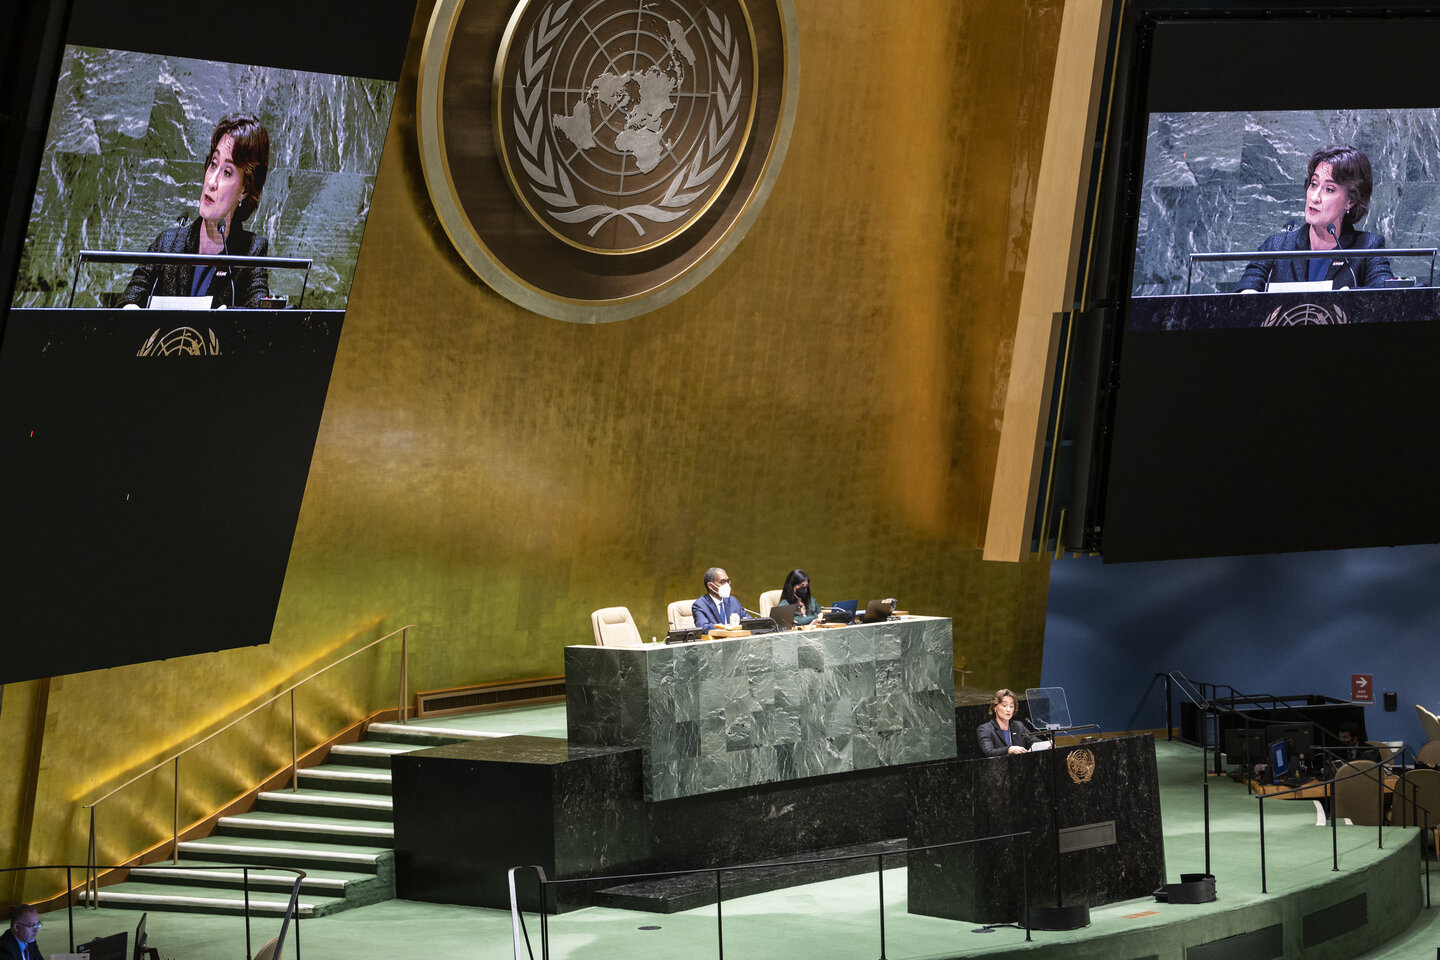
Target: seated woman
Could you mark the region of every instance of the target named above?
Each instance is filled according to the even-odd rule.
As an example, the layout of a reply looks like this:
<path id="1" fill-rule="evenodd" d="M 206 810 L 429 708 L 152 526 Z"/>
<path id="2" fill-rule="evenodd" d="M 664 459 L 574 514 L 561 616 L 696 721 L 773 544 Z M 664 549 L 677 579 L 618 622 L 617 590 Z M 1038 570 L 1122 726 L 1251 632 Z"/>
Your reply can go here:
<path id="1" fill-rule="evenodd" d="M 795 568 L 786 577 L 782 591 L 781 597 L 776 605 L 797 605 L 803 609 L 795 616 L 794 625 L 801 626 L 813 622 L 819 614 L 819 605 L 810 593 L 809 578 L 805 571 Z"/>
<path id="2" fill-rule="evenodd" d="M 1336 289 L 1351 287 L 1380 287 L 1393 277 L 1388 258 L 1382 256 L 1338 261 L 1323 254 L 1338 247 L 1345 249 L 1384 249 L 1385 243 L 1381 234 L 1355 230 L 1354 225 L 1368 213 L 1373 185 L 1371 165 L 1365 154 L 1347 145 L 1319 149 L 1310 157 L 1306 181 L 1305 228 L 1272 234 L 1259 246 L 1261 251 L 1316 250 L 1320 255 L 1315 258 L 1255 261 L 1248 264 L 1237 287 L 1237 292 L 1259 292 L 1274 282 L 1331 281 Z"/>
<path id="3" fill-rule="evenodd" d="M 1021 720 L 1014 719 L 1018 700 L 1011 690 L 1003 688 L 996 691 L 992 698 L 990 711 L 994 718 L 976 728 L 980 749 L 988 757 L 1027 753 L 1032 744 L 1041 739 L 1031 734 Z"/>
<path id="4" fill-rule="evenodd" d="M 240 225 L 258 206 L 268 172 L 269 149 L 268 132 L 254 115 L 234 114 L 223 117 L 212 134 L 196 219 L 188 226 L 179 226 L 163 231 L 150 246 L 148 252 L 266 256 L 269 241 L 246 230 Z M 171 264 L 142 264 L 137 267 L 119 302 L 123 307 L 145 307 L 153 296 L 212 296 L 216 306 L 257 307 L 268 294 L 268 271 L 263 268 L 226 268 L 213 265 Z"/>

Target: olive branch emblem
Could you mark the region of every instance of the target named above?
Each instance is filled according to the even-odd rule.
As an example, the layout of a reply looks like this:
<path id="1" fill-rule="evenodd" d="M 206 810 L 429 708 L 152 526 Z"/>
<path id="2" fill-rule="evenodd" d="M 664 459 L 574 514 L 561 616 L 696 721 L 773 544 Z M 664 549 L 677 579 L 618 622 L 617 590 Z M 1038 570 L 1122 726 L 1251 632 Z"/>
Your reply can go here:
<path id="1" fill-rule="evenodd" d="M 609 221 L 618 217 L 631 224 L 642 237 L 646 230 L 641 219 L 655 223 L 673 222 L 689 213 L 689 205 L 702 196 L 707 185 L 725 165 L 739 119 L 741 102 L 740 47 L 727 18 L 707 9 L 712 46 L 722 51 L 718 65 L 719 84 L 704 141 L 695 151 L 694 159 L 670 179 L 662 196 L 656 202 L 618 208 L 603 204 L 580 204 L 564 166 L 552 152 L 546 132 L 548 125 L 545 111 L 541 108 L 544 89 L 541 75 L 553 52 L 553 44 L 566 27 L 565 17 L 573 0 L 567 0 L 544 11 L 526 40 L 517 82 L 515 108 L 512 118 L 520 160 L 535 193 L 549 208 L 546 212 L 557 221 L 574 224 L 595 221 L 587 233 L 592 237 Z"/>

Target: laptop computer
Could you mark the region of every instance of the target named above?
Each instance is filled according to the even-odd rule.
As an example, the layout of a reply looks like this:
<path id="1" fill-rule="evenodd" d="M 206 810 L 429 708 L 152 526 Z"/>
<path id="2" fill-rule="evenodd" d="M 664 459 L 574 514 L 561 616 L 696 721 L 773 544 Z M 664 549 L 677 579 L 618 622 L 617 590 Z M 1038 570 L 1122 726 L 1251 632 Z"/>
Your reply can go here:
<path id="1" fill-rule="evenodd" d="M 774 620 L 777 627 L 781 631 L 793 629 L 795 618 L 802 608 L 793 604 L 784 604 L 770 607 L 769 617 Z"/>
<path id="2" fill-rule="evenodd" d="M 894 609 L 896 601 L 894 598 L 872 600 L 867 604 L 867 608 L 861 619 L 862 623 L 874 623 L 886 620 L 890 617 Z"/>

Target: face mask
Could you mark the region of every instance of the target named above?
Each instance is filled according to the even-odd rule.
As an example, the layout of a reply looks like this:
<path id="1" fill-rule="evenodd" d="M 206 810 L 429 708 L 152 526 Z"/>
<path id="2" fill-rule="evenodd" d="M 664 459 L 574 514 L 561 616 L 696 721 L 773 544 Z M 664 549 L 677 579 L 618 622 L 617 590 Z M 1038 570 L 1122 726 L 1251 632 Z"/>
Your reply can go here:
<path id="1" fill-rule="evenodd" d="M 809 587 L 798 587 L 795 592 L 798 598 L 803 599 L 808 599 L 810 594 Z"/>
<path id="2" fill-rule="evenodd" d="M 722 600 L 731 597 L 731 585 L 728 583 L 721 583 L 718 588 L 718 595 Z"/>

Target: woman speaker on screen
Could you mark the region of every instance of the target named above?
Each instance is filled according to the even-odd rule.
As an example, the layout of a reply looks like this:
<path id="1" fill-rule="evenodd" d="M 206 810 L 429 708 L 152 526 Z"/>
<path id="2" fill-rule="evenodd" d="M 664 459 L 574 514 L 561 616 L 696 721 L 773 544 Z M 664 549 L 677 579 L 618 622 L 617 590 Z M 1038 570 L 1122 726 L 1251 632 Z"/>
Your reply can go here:
<path id="1" fill-rule="evenodd" d="M 1309 160 L 1306 183 L 1304 227 L 1272 234 L 1259 246 L 1261 251 L 1315 250 L 1319 255 L 1313 258 L 1260 260 L 1249 263 L 1238 285 L 1238 292 L 1258 292 L 1277 282 L 1331 281 L 1335 289 L 1382 286 L 1392 275 L 1388 259 L 1384 255 L 1351 259 L 1339 259 L 1323 255 L 1325 251 L 1382 249 L 1385 245 L 1382 235 L 1354 229 L 1368 211 L 1373 185 L 1371 165 L 1365 154 L 1350 146 L 1334 146 L 1317 150 Z"/>
<path id="2" fill-rule="evenodd" d="M 223 117 L 213 131 L 199 199 L 197 218 L 187 226 L 179 226 L 163 231 L 149 247 L 149 252 L 266 256 L 268 239 L 245 230 L 242 224 L 258 206 L 268 172 L 269 144 L 267 128 L 252 114 L 233 114 Z M 256 307 L 268 296 L 268 270 L 256 267 L 226 268 L 208 264 L 142 264 L 137 267 L 119 302 L 126 307 L 146 306 L 152 296 L 211 296 L 215 306 Z"/>

